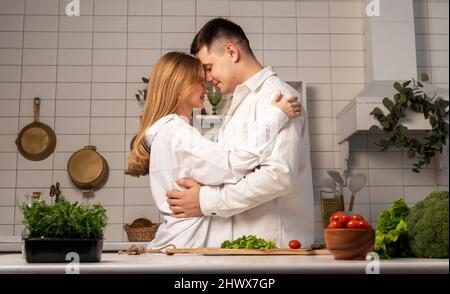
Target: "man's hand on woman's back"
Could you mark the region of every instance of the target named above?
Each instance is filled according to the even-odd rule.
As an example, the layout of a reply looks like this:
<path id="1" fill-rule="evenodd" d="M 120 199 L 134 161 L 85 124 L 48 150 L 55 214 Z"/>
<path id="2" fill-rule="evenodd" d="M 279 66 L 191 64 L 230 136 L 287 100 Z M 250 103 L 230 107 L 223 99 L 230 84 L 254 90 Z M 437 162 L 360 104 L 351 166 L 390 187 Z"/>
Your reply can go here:
<path id="1" fill-rule="evenodd" d="M 203 216 L 200 207 L 199 196 L 201 185 L 194 180 L 190 179 L 177 179 L 177 184 L 186 188 L 187 189 L 182 191 L 178 190 L 171 190 L 166 193 L 168 204 L 169 202 L 169 208 L 173 211 L 173 216 L 177 218 L 198 217 Z"/>

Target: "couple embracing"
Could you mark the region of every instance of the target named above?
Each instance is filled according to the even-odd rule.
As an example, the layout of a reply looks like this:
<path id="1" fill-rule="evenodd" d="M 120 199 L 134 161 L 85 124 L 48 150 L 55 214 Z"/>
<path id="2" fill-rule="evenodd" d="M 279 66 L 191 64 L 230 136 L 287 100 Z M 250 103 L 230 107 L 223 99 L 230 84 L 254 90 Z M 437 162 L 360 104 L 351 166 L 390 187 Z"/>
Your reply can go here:
<path id="1" fill-rule="evenodd" d="M 154 239 L 147 247 L 154 248 L 172 244 L 180 248 L 217 247 L 225 240 L 235 239 L 244 235 L 252 235 L 269 240 L 274 240 L 279 248 L 286 247 L 290 239 L 298 239 L 308 247 L 314 240 L 313 193 L 307 116 L 302 99 L 297 91 L 279 78 L 272 67 L 263 67 L 254 56 L 247 37 L 240 26 L 223 18 L 217 18 L 206 23 L 193 40 L 190 55 L 178 52 L 170 52 L 161 57 L 155 66 L 149 78 L 147 98 L 136 139 L 128 159 L 127 174 L 137 176 L 149 174 L 151 193 L 163 219 Z M 226 117 L 220 129 L 217 142 L 211 142 L 188 123 L 194 108 L 203 108 L 204 98 L 208 91 L 204 85 L 204 81 L 217 85 L 224 94 L 233 93 L 232 101 Z"/>

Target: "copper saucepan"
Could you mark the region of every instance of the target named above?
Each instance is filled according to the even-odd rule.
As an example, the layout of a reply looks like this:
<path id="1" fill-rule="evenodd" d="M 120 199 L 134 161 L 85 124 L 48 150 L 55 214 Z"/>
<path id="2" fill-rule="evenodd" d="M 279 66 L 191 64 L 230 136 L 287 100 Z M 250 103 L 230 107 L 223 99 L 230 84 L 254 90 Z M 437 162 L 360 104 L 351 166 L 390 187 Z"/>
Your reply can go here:
<path id="1" fill-rule="evenodd" d="M 83 193 L 92 193 L 95 189 L 99 189 L 106 183 L 109 173 L 109 168 L 106 160 L 96 150 L 96 146 L 88 145 L 72 154 L 67 164 L 67 168 L 70 178 L 75 185 L 81 189 Z"/>
<path id="2" fill-rule="evenodd" d="M 36 97 L 34 100 L 34 121 L 23 128 L 20 132 L 15 142 L 17 146 L 20 153 L 26 158 L 33 161 L 38 161 L 42 160 L 46 158 L 51 154 L 52 154 L 56 146 L 56 136 L 53 130 L 47 125 L 39 121 L 40 107 L 40 98 Z"/>

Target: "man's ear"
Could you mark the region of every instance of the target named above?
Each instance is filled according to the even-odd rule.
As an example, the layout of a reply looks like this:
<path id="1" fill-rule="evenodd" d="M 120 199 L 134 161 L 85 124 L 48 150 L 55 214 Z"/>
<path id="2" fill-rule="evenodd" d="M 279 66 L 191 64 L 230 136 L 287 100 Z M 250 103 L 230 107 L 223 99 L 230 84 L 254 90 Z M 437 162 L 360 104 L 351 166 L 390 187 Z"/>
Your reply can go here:
<path id="1" fill-rule="evenodd" d="M 232 58 L 232 60 L 234 63 L 238 61 L 240 56 L 239 50 L 237 46 L 236 45 L 232 43 L 229 43 L 226 45 L 225 52 L 226 50 L 225 54 L 230 57 Z"/>

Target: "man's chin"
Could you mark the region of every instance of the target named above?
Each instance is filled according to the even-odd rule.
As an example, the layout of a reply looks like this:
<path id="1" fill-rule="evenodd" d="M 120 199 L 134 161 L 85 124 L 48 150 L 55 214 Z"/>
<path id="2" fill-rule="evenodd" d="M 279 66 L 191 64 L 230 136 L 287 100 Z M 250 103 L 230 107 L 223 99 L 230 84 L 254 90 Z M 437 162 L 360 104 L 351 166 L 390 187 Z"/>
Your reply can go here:
<path id="1" fill-rule="evenodd" d="M 230 90 L 227 88 L 222 85 L 224 84 L 220 84 L 216 87 L 219 87 L 220 90 L 222 95 L 230 94 Z"/>

